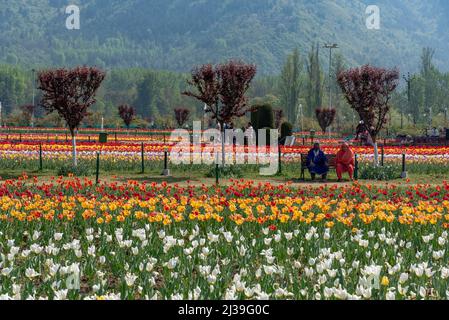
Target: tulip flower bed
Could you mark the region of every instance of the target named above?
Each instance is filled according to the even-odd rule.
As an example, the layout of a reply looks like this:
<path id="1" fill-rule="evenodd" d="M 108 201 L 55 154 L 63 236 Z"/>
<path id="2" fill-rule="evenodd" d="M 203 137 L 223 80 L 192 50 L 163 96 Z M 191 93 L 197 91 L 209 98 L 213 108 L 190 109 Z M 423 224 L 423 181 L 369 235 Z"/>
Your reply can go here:
<path id="1" fill-rule="evenodd" d="M 295 188 L 288 184 L 278 186 L 241 180 L 232 182 L 228 187 L 184 186 L 138 182 L 100 184 L 96 186 L 89 180 L 55 178 L 47 183 L 24 177 L 18 180 L 1 182 L 0 190 L 0 298 L 7 299 L 360 299 L 449 299 L 448 235 L 449 221 L 449 185 L 384 186 L 362 185 Z"/>
<path id="2" fill-rule="evenodd" d="M 112 142 L 104 144 L 93 142 L 80 141 L 77 148 L 80 161 L 95 170 L 96 153 L 101 151 L 101 172 L 134 172 L 141 169 L 141 143 L 136 142 L 119 143 Z M 422 147 L 385 147 L 385 153 L 384 162 L 397 168 L 398 177 L 401 172 L 402 153 L 407 154 L 407 169 L 409 173 L 418 174 L 449 174 L 449 147 Z M 38 169 L 39 164 L 39 154 L 40 144 L 36 142 L 30 142 L 14 143 L 3 140 L 0 144 L 0 168 L 4 169 L 29 171 Z M 62 165 L 71 161 L 71 142 L 42 142 L 42 156 L 44 169 L 56 172 Z M 170 151 L 175 142 L 165 142 L 159 140 L 155 141 L 147 140 L 144 145 L 145 158 L 145 166 L 148 170 L 158 172 L 163 169 L 164 150 Z M 281 147 L 284 174 L 293 177 L 297 177 L 299 173 L 299 165 L 300 155 L 308 152 L 310 146 L 299 146 L 295 147 Z M 358 154 L 360 163 L 373 163 L 373 151 L 371 147 L 353 147 L 354 152 Z M 171 166 L 172 171 L 191 172 L 199 166 Z M 323 145 L 323 150 L 328 154 L 336 154 L 338 150 L 337 144 L 333 145 Z M 242 166 L 244 172 L 249 169 L 248 173 L 259 172 L 249 166 Z M 210 168 L 203 165 L 202 172 L 208 172 Z M 254 157 L 255 149 L 254 149 L 249 151 Z M 199 157 L 198 153 L 192 157 Z"/>

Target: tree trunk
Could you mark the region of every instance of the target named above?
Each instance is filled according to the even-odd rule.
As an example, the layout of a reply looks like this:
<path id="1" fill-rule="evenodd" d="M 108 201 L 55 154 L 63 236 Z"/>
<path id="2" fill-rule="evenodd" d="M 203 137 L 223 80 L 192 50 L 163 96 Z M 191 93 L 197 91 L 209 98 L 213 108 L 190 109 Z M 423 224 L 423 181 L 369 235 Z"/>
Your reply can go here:
<path id="1" fill-rule="evenodd" d="M 378 146 L 377 142 L 375 142 L 373 143 L 374 149 L 374 164 L 376 167 L 379 166 L 379 157 Z"/>
<path id="2" fill-rule="evenodd" d="M 77 167 L 77 159 L 76 142 L 76 136 L 73 132 L 72 135 L 72 154 L 73 166 L 76 167 Z"/>

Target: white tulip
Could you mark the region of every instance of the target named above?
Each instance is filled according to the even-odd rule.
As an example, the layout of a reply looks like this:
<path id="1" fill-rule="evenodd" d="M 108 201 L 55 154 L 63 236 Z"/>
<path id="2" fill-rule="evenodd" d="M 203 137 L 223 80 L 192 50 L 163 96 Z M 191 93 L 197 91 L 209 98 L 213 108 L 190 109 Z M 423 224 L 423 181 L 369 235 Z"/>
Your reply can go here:
<path id="1" fill-rule="evenodd" d="M 42 232 L 34 231 L 33 236 L 32 234 L 32 239 L 35 241 L 40 237 L 41 233 Z"/>
<path id="2" fill-rule="evenodd" d="M 399 278 L 399 282 L 400 284 L 404 284 L 408 279 L 409 277 L 407 273 L 402 273 Z"/>
<path id="3" fill-rule="evenodd" d="M 67 298 L 67 296 L 68 290 L 66 289 L 62 290 L 54 291 L 55 295 L 54 299 L 57 300 L 66 300 Z"/>
<path id="4" fill-rule="evenodd" d="M 128 272 L 125 276 L 125 281 L 128 287 L 129 285 L 129 287 L 133 286 L 138 277 L 136 275 L 129 273 Z"/>
<path id="5" fill-rule="evenodd" d="M 39 272 L 38 274 L 35 270 L 31 268 L 27 268 L 25 272 L 26 277 L 31 278 L 29 279 L 39 276 Z"/>
<path id="6" fill-rule="evenodd" d="M 427 292 L 425 288 L 424 287 L 420 287 L 419 291 L 419 295 L 424 298 L 427 296 Z"/>
<path id="7" fill-rule="evenodd" d="M 441 277 L 442 279 L 446 279 L 449 278 L 449 269 L 444 267 L 441 270 Z"/>
<path id="8" fill-rule="evenodd" d="M 386 294 L 386 300 L 396 300 L 396 296 L 395 292 L 392 291 L 388 291 Z"/>

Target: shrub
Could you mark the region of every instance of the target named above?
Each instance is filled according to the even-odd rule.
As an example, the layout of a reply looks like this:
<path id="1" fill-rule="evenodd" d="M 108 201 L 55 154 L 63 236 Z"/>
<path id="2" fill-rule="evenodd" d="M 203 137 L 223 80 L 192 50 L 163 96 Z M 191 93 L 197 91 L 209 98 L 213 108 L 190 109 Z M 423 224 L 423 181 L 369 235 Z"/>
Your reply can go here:
<path id="1" fill-rule="evenodd" d="M 257 127 L 258 129 L 265 128 L 274 128 L 274 114 L 272 106 L 267 104 L 263 104 L 265 105 L 260 105 L 258 108 Z"/>
<path id="2" fill-rule="evenodd" d="M 385 181 L 397 179 L 401 176 L 399 174 L 400 170 L 399 167 L 390 165 L 380 166 L 367 165 L 360 168 L 360 173 L 359 177 L 363 180 L 374 180 Z"/>
<path id="3" fill-rule="evenodd" d="M 258 106 L 255 106 L 253 111 L 251 113 L 251 122 L 254 130 L 257 130 L 258 128 Z"/>
<path id="4" fill-rule="evenodd" d="M 231 166 L 220 167 L 219 170 L 219 177 L 222 178 L 243 178 L 243 173 L 241 168 L 237 166 L 233 165 L 229 165 Z M 214 166 L 207 172 L 206 177 L 210 178 L 214 178 L 216 174 L 215 170 L 215 166 Z"/>
<path id="5" fill-rule="evenodd" d="M 88 165 L 81 163 L 80 163 L 75 167 L 71 164 L 65 164 L 58 169 L 57 175 L 60 176 L 64 176 L 66 177 L 70 175 L 78 176 L 89 176 L 90 174 L 90 169 Z"/>

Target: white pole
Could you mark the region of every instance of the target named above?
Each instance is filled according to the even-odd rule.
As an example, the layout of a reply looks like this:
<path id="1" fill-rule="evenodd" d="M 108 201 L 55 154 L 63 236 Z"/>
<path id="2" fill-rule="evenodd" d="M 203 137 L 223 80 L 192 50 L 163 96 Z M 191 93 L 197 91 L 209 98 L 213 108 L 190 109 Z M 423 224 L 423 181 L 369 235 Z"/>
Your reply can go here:
<path id="1" fill-rule="evenodd" d="M 36 83 L 35 78 L 35 74 L 36 70 L 34 68 L 32 71 L 32 79 L 33 83 L 32 90 L 32 103 L 33 107 L 31 117 L 31 127 L 34 128 L 34 120 L 35 102 L 35 85 Z"/>
<path id="2" fill-rule="evenodd" d="M 73 166 L 76 167 L 77 167 L 77 158 L 76 141 L 76 132 L 72 138 L 72 156 Z"/>
<path id="3" fill-rule="evenodd" d="M 104 119 L 102 116 L 101 121 L 101 131 L 105 130 L 104 129 Z"/>

